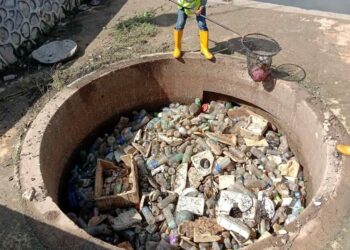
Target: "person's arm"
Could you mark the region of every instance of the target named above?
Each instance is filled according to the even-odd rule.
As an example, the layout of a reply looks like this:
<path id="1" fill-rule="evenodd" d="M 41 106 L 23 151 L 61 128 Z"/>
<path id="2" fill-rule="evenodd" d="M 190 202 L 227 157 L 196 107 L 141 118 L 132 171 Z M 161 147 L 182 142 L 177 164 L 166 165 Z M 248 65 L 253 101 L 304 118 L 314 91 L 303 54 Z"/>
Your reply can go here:
<path id="1" fill-rule="evenodd" d="M 199 8 L 197 12 L 196 13 L 196 14 L 198 17 L 201 13 L 202 15 L 202 12 L 205 7 L 207 3 L 207 0 L 201 0 L 201 3 Z"/>

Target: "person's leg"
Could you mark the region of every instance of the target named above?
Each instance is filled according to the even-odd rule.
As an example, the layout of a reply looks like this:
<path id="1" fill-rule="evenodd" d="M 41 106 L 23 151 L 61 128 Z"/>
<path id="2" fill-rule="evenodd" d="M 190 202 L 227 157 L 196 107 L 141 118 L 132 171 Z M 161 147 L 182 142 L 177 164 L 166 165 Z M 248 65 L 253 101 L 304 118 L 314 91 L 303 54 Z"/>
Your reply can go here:
<path id="1" fill-rule="evenodd" d="M 204 31 L 208 31 L 207 25 L 206 23 L 206 19 L 204 17 L 200 16 L 196 16 L 196 18 L 199 29 Z M 206 8 L 204 8 L 202 12 L 202 15 L 205 16 L 206 16 Z"/>
<path id="2" fill-rule="evenodd" d="M 209 34 L 205 18 L 201 16 L 197 16 L 196 18 L 198 25 L 199 29 L 200 41 L 201 52 L 205 57 L 206 59 L 211 60 L 213 57 L 212 53 L 208 50 Z M 206 16 L 206 9 L 204 8 L 202 12 L 202 15 Z"/>
<path id="3" fill-rule="evenodd" d="M 177 30 L 183 30 L 186 24 L 187 16 L 183 10 L 179 9 L 177 15 L 176 27 L 174 28 Z"/>
<path id="4" fill-rule="evenodd" d="M 181 42 L 182 38 L 183 30 L 185 26 L 187 18 L 187 16 L 183 10 L 178 10 L 176 26 L 174 30 L 174 46 L 173 57 L 175 58 L 179 58 L 181 55 Z"/>

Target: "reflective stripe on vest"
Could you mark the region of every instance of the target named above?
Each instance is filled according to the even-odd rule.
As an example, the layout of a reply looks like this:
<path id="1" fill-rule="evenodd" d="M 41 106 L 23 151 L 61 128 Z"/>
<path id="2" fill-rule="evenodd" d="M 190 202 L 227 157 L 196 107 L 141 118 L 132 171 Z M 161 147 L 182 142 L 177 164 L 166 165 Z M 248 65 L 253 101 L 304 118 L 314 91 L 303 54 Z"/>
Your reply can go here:
<path id="1" fill-rule="evenodd" d="M 188 15 L 192 15 L 199 9 L 201 2 L 201 0 L 178 0 L 177 2 L 183 7 L 186 14 Z M 182 7 L 178 6 L 179 9 L 182 9 L 180 8 Z"/>

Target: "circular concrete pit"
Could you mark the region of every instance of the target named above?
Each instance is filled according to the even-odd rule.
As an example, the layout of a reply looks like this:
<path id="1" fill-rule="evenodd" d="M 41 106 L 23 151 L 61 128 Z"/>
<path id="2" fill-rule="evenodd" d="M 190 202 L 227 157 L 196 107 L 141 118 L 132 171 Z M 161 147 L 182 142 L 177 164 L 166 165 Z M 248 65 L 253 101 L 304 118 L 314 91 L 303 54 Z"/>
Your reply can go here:
<path id="1" fill-rule="evenodd" d="M 285 227 L 289 234 L 269 237 L 249 246 L 254 249 L 289 247 L 293 249 L 306 249 L 319 248 L 326 245 L 336 233 L 337 225 L 340 226 L 349 202 L 345 197 L 349 194 L 349 187 L 345 178 L 348 170 L 342 167 L 349 163 L 348 159 L 337 156 L 335 149 L 337 140 L 343 142 L 349 141 L 348 135 L 334 116 L 297 84 L 278 80 L 272 80 L 262 83 L 255 83 L 249 77 L 246 71 L 245 61 L 227 56 L 217 56 L 215 62 L 205 61 L 200 55 L 190 53 L 180 60 L 173 60 L 170 54 L 151 55 L 132 61 L 118 63 L 88 75 L 74 82 L 54 97 L 43 109 L 32 124 L 27 134 L 22 147 L 20 168 L 20 180 L 23 191 L 35 188 L 37 197 L 27 204 L 29 214 L 39 222 L 33 226 L 44 245 L 53 248 L 116 248 L 111 245 L 92 237 L 73 223 L 59 208 L 60 181 L 77 148 L 102 129 L 107 128 L 116 123 L 119 115 L 135 109 L 144 108 L 154 110 L 172 102 L 191 103 L 196 97 L 211 99 L 229 98 L 237 103 L 249 105 L 257 112 L 271 119 L 287 134 L 293 151 L 298 157 L 307 179 L 307 207 L 297 220 Z"/>

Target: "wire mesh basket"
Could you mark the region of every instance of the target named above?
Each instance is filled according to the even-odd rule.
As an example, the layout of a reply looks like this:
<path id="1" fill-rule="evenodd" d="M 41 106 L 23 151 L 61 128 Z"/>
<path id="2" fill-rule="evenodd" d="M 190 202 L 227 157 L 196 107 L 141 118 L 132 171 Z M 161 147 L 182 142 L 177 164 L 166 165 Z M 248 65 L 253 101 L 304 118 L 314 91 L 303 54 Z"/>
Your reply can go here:
<path id="1" fill-rule="evenodd" d="M 241 42 L 247 53 L 247 62 L 248 72 L 252 79 L 257 82 L 266 80 L 266 79 L 271 73 L 272 57 L 276 55 L 280 52 L 281 48 L 277 41 L 270 37 L 266 35 L 258 33 L 251 33 L 243 36 Z"/>

